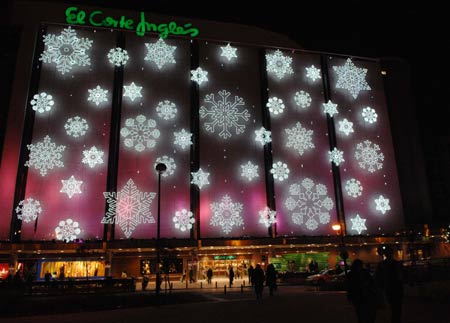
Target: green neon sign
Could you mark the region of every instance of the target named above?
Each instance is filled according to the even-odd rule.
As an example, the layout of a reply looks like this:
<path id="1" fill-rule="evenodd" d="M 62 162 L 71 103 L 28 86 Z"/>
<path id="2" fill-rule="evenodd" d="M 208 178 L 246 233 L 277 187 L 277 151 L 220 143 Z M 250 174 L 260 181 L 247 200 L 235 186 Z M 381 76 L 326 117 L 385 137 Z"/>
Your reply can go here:
<path id="1" fill-rule="evenodd" d="M 103 11 L 99 10 L 95 10 L 91 12 L 87 12 L 76 7 L 70 7 L 65 10 L 66 22 L 73 25 L 84 25 L 88 24 L 97 27 L 104 27 L 117 28 L 129 30 L 134 30 L 138 36 L 144 36 L 146 32 L 155 32 L 159 33 L 160 37 L 164 39 L 168 37 L 168 35 L 189 35 L 192 37 L 198 36 L 199 30 L 188 23 L 183 26 L 179 26 L 174 22 L 172 21 L 168 23 L 157 24 L 151 23 L 146 21 L 144 12 L 140 12 L 140 18 L 139 22 L 125 16 L 121 16 L 117 18 L 105 15 Z"/>
<path id="2" fill-rule="evenodd" d="M 234 255 L 217 255 L 212 257 L 214 258 L 212 259 L 217 260 L 231 260 L 236 259 L 236 256 Z"/>

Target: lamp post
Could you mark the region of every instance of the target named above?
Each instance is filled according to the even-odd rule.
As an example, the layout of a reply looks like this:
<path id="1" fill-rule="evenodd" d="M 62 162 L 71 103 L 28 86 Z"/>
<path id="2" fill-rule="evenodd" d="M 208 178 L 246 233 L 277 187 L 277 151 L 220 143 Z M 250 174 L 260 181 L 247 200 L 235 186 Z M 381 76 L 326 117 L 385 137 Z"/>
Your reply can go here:
<path id="1" fill-rule="evenodd" d="M 348 259 L 348 253 L 346 249 L 344 237 L 344 233 L 340 224 L 334 224 L 333 223 L 332 228 L 336 233 L 336 234 L 340 235 L 341 244 L 340 249 L 340 256 L 343 260 L 344 264 L 344 273 L 346 277 L 347 275 L 347 264 L 346 260 Z"/>
<path id="2" fill-rule="evenodd" d="M 160 293 L 161 286 L 160 285 L 161 280 L 160 273 L 160 213 L 161 179 L 161 174 L 165 172 L 167 168 L 165 164 L 163 163 L 158 163 L 155 167 L 155 168 L 158 173 L 158 189 L 157 212 L 157 229 L 156 250 L 157 254 L 156 265 L 156 294 Z"/>

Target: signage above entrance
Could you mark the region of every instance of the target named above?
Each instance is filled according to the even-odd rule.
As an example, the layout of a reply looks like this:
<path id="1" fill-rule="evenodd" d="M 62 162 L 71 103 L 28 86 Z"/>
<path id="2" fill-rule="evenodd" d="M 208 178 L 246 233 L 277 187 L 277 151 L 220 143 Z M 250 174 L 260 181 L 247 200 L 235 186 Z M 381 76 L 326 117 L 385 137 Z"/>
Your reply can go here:
<path id="1" fill-rule="evenodd" d="M 212 259 L 217 260 L 231 260 L 236 259 L 236 256 L 234 255 L 217 255 L 212 257 L 214 258 Z"/>
<path id="2" fill-rule="evenodd" d="M 106 15 L 102 10 L 96 10 L 88 12 L 81 10 L 76 7 L 70 7 L 65 10 L 66 22 L 73 25 L 90 25 L 96 27 L 104 27 L 119 28 L 129 30 L 134 30 L 138 36 L 144 36 L 146 32 L 155 32 L 159 33 L 160 37 L 164 39 L 168 37 L 169 34 L 174 35 L 188 35 L 191 37 L 195 37 L 199 35 L 199 30 L 188 23 L 183 26 L 178 26 L 176 22 L 172 21 L 168 23 L 157 24 L 148 22 L 146 20 L 144 12 L 140 12 L 140 21 L 135 21 L 135 20 L 125 16 L 113 17 Z"/>

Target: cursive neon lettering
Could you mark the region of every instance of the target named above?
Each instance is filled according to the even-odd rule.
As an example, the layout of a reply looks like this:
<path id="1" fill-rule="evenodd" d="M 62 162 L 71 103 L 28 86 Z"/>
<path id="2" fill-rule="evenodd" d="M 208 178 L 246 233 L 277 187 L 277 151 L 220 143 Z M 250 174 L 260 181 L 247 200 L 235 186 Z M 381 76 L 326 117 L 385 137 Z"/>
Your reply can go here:
<path id="1" fill-rule="evenodd" d="M 99 27 L 99 26 L 103 26 L 103 22 L 96 22 L 94 19 L 95 16 L 100 15 L 104 12 L 100 11 L 93 11 L 89 16 L 89 23 L 94 26 Z"/>
<path id="2" fill-rule="evenodd" d="M 85 20 L 84 19 L 86 16 L 85 12 L 81 10 L 77 13 L 78 9 L 77 7 L 70 7 L 65 10 L 66 18 L 67 23 L 72 24 L 78 24 L 82 25 L 85 24 Z"/>

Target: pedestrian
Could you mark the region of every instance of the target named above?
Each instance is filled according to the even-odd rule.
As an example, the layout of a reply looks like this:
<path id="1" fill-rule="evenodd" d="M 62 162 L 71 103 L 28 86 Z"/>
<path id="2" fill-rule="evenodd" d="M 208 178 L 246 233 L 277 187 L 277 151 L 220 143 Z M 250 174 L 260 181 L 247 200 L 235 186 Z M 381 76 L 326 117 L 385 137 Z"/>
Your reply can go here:
<path id="1" fill-rule="evenodd" d="M 277 277 L 277 273 L 273 264 L 269 264 L 266 271 L 266 286 L 268 286 L 269 290 L 270 296 L 273 296 L 273 292 L 277 289 L 277 285 L 276 281 Z"/>
<path id="2" fill-rule="evenodd" d="M 194 283 L 195 282 L 194 279 L 194 272 L 192 266 L 189 270 L 189 281 L 190 283 Z"/>
<path id="3" fill-rule="evenodd" d="M 254 285 L 253 280 L 254 269 L 252 265 L 250 265 L 248 269 L 249 284 L 252 286 Z"/>
<path id="4" fill-rule="evenodd" d="M 145 291 L 148 285 L 149 281 L 149 279 L 147 275 L 145 275 L 143 276 L 142 285 L 142 290 Z"/>
<path id="5" fill-rule="evenodd" d="M 262 299 L 263 290 L 264 286 L 264 272 L 261 267 L 260 264 L 257 264 L 254 270 L 252 281 L 253 282 L 256 296 L 257 301 L 258 300 Z"/>
<path id="6" fill-rule="evenodd" d="M 186 273 L 186 269 L 184 269 L 180 280 L 182 282 L 186 279 L 187 281 Z"/>
<path id="7" fill-rule="evenodd" d="M 212 280 L 213 272 L 211 268 L 210 267 L 207 271 L 207 283 L 210 284 L 211 284 Z"/>
<path id="8" fill-rule="evenodd" d="M 235 275 L 233 269 L 233 268 L 230 264 L 229 271 L 229 287 L 231 288 L 233 284 L 234 276 Z"/>

